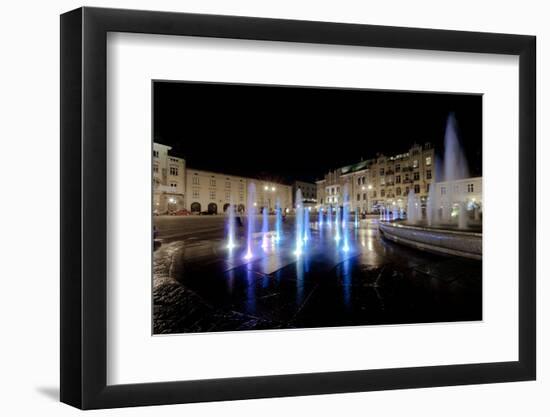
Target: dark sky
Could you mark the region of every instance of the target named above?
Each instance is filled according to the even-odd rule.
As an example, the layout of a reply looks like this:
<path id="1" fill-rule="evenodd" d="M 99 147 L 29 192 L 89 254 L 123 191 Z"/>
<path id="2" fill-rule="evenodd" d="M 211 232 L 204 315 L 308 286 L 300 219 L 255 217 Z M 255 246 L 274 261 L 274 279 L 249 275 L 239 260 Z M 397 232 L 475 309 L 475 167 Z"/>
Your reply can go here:
<path id="1" fill-rule="evenodd" d="M 458 123 L 459 136 L 469 162 L 471 175 L 481 175 L 482 121 L 482 96 L 475 95 L 442 94 L 363 90 L 267 86 L 239 84 L 196 83 L 155 81 L 154 86 L 154 140 L 173 147 L 172 153 L 186 159 L 188 165 L 195 168 L 290 182 L 295 179 L 310 181 L 321 178 L 329 170 L 373 157 L 379 152 L 391 155 L 407 151 L 413 143 L 431 142 L 440 154 L 442 150 L 446 120 L 450 112 L 454 112 Z"/>

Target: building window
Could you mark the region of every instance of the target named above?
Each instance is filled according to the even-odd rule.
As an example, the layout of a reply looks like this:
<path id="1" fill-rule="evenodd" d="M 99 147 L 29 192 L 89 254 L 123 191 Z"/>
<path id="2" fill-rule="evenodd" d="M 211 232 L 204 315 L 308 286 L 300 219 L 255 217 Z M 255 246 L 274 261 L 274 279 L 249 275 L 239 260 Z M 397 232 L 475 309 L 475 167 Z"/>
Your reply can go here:
<path id="1" fill-rule="evenodd" d="M 192 182 L 193 185 L 197 185 L 201 184 L 199 182 L 199 178 L 198 176 L 194 176 Z"/>
<path id="2" fill-rule="evenodd" d="M 429 194 L 430 189 L 430 185 L 432 184 L 428 183 L 426 185 L 426 192 L 428 192 Z"/>
<path id="3" fill-rule="evenodd" d="M 367 194 L 365 193 L 363 193 L 363 200 L 365 200 L 366 202 L 367 198 Z"/>
<path id="4" fill-rule="evenodd" d="M 358 192 L 357 197 L 357 201 L 360 201 L 360 195 Z"/>
<path id="5" fill-rule="evenodd" d="M 340 187 L 338 187 L 340 186 L 336 187 L 336 192 L 339 193 L 340 191 Z"/>
<path id="6" fill-rule="evenodd" d="M 401 189 L 402 188 L 398 187 L 396 189 L 396 195 L 399 196 L 401 195 Z"/>
<path id="7" fill-rule="evenodd" d="M 214 191 L 210 191 L 209 196 L 210 194 L 210 199 L 213 200 L 217 199 L 216 198 L 216 192 Z"/>
<path id="8" fill-rule="evenodd" d="M 230 189 L 231 187 L 231 183 L 230 181 L 226 181 L 225 185 L 225 189 L 226 188 Z"/>
<path id="9" fill-rule="evenodd" d="M 415 181 L 418 181 L 420 178 L 419 172 L 414 172 L 413 176 Z"/>
<path id="10" fill-rule="evenodd" d="M 212 178 L 210 180 L 210 186 L 216 186 L 216 179 Z"/>
<path id="11" fill-rule="evenodd" d="M 172 166 L 170 166 L 170 171 L 169 169 L 170 175 L 175 176 L 179 175 L 178 174 L 178 167 Z"/>
<path id="12" fill-rule="evenodd" d="M 377 192 L 375 191 L 373 191 L 373 197 L 376 198 L 377 194 Z"/>
<path id="13" fill-rule="evenodd" d="M 200 197 L 200 193 L 198 189 L 194 189 L 192 193 L 193 197 L 193 198 L 197 198 L 197 199 Z"/>
<path id="14" fill-rule="evenodd" d="M 405 179 L 404 177 L 405 181 L 407 181 L 409 180 L 409 174 L 407 174 L 409 173 L 405 174 Z"/>
<path id="15" fill-rule="evenodd" d="M 226 201 L 230 200 L 231 196 L 231 193 L 228 191 L 225 192 L 225 197 Z"/>
<path id="16" fill-rule="evenodd" d="M 467 190 L 469 193 L 473 193 L 474 191 L 474 185 L 475 184 L 471 183 L 467 185 Z"/>
<path id="17" fill-rule="evenodd" d="M 401 169 L 400 164 L 396 164 L 395 167 L 395 172 L 400 172 Z"/>
<path id="18" fill-rule="evenodd" d="M 430 157 L 426 157 L 425 162 L 426 160 L 426 165 L 429 166 L 431 166 L 432 160 L 432 158 Z"/>
<path id="19" fill-rule="evenodd" d="M 240 193 L 239 197 L 240 201 L 243 201 L 244 199 L 244 194 L 242 193 Z"/>
<path id="20" fill-rule="evenodd" d="M 244 185 L 245 184 L 241 183 L 239 184 L 239 188 L 241 191 L 244 190 Z"/>
<path id="21" fill-rule="evenodd" d="M 414 190 L 415 194 L 421 193 L 420 192 L 420 186 L 419 184 L 415 184 L 414 186 Z"/>
<path id="22" fill-rule="evenodd" d="M 153 156 L 156 158 L 160 157 L 159 156 L 159 151 L 157 150 L 153 150 Z"/>
<path id="23" fill-rule="evenodd" d="M 154 173 L 158 173 L 159 172 L 159 168 L 157 164 L 153 165 L 153 171 Z"/>
<path id="24" fill-rule="evenodd" d="M 170 185 L 171 188 L 177 188 L 177 183 L 173 182 L 171 182 Z"/>
<path id="25" fill-rule="evenodd" d="M 385 178 L 381 178 L 380 180 L 380 184 L 383 185 L 385 185 Z"/>
<path id="26" fill-rule="evenodd" d="M 385 191 L 383 188 L 380 193 L 381 197 L 385 197 Z"/>
<path id="27" fill-rule="evenodd" d="M 418 164 L 419 164 L 417 159 L 416 159 L 414 160 L 413 161 L 413 168 L 418 168 Z"/>
<path id="28" fill-rule="evenodd" d="M 446 195 L 446 187 L 441 187 L 441 195 Z"/>
<path id="29" fill-rule="evenodd" d="M 379 171 L 381 176 L 385 175 L 384 174 L 384 168 L 380 168 L 380 170 Z"/>
<path id="30" fill-rule="evenodd" d="M 409 187 L 406 187 L 405 190 L 405 195 L 408 195 L 410 190 Z"/>
<path id="31" fill-rule="evenodd" d="M 360 185 L 361 183 L 361 179 L 359 176 L 357 179 L 357 184 Z"/>
<path id="32" fill-rule="evenodd" d="M 401 176 L 399 175 L 398 174 L 395 178 L 395 182 L 397 183 L 401 183 Z"/>
<path id="33" fill-rule="evenodd" d="M 427 170 L 426 173 L 426 177 L 427 179 L 431 179 L 432 177 L 432 172 L 431 170 Z"/>
<path id="34" fill-rule="evenodd" d="M 361 179 L 362 181 L 363 186 L 365 183 L 365 176 L 364 175 Z"/>

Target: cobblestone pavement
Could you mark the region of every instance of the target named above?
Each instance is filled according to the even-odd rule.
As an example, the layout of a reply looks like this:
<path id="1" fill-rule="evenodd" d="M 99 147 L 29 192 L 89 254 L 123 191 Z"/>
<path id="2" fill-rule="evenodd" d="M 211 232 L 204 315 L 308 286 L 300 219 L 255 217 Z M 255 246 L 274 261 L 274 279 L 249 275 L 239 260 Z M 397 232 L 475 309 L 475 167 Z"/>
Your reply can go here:
<path id="1" fill-rule="evenodd" d="M 292 242 L 283 242 L 280 247 L 269 248 L 248 263 L 242 260 L 242 250 L 229 255 L 223 247 L 223 221 L 221 231 L 215 228 L 216 220 L 209 219 L 207 224 L 197 228 L 205 228 L 207 232 L 191 233 L 179 240 L 169 239 L 154 253 L 154 279 L 153 292 L 154 314 L 154 333 L 174 333 L 321 327 L 481 320 L 482 300 L 481 262 L 433 255 L 397 245 L 379 238 L 376 220 L 364 221 L 360 229 L 353 230 L 350 235 L 352 250 L 344 255 L 335 245 L 328 230 L 320 228 L 312 230 L 312 239 L 304 256 L 297 260 L 292 251 Z M 290 221 L 286 230 L 288 236 L 293 225 Z"/>

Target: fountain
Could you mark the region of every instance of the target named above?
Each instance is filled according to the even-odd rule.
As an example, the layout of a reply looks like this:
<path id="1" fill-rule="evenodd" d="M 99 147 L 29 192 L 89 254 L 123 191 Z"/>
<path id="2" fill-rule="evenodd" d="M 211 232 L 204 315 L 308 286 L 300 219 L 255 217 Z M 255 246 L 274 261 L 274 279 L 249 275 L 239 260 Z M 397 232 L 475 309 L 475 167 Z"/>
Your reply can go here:
<path id="1" fill-rule="evenodd" d="M 330 228 L 332 225 L 332 208 L 330 205 L 327 209 L 327 224 Z"/>
<path id="2" fill-rule="evenodd" d="M 348 252 L 350 248 L 349 247 L 349 232 L 348 228 L 349 214 L 349 203 L 350 205 L 349 198 L 348 186 L 349 185 L 345 184 L 344 189 L 344 197 L 343 208 L 342 223 L 343 241 L 343 245 L 342 249 L 344 252 Z"/>
<path id="3" fill-rule="evenodd" d="M 295 254 L 298 258 L 302 253 L 303 243 L 303 217 L 304 211 L 302 199 L 302 194 L 300 189 L 297 189 L 295 198 L 296 204 L 295 236 L 296 246 L 295 250 Z"/>
<path id="4" fill-rule="evenodd" d="M 438 183 L 431 184 L 428 193 L 426 204 L 425 217 L 422 212 L 421 200 L 416 198 L 413 189 L 409 191 L 407 198 L 407 220 L 403 222 L 396 222 L 394 213 L 394 221 L 389 223 L 381 222 L 379 228 L 384 236 L 392 241 L 428 251 L 476 259 L 481 259 L 482 249 L 482 233 L 478 230 L 472 230 L 468 218 L 468 204 L 458 181 L 469 177 L 468 164 L 459 142 L 455 115 L 451 113 L 447 118 L 444 139 L 444 153 L 442 162 L 438 157 L 434 157 L 435 163 L 433 169 Z M 474 219 L 476 214 L 474 206 Z"/>
<path id="5" fill-rule="evenodd" d="M 357 228 L 359 227 L 358 210 L 357 207 L 354 213 L 354 227 Z"/>
<path id="6" fill-rule="evenodd" d="M 277 199 L 275 214 L 276 214 L 275 225 L 275 240 L 277 243 L 281 241 L 283 236 L 282 225 L 282 210 L 279 199 Z"/>
<path id="7" fill-rule="evenodd" d="M 304 243 L 307 243 L 310 238 L 310 223 L 309 216 L 310 212 L 309 208 L 307 209 L 304 208 L 304 216 L 303 233 L 303 237 Z"/>
<path id="8" fill-rule="evenodd" d="M 319 229 L 323 224 L 323 209 L 321 208 L 319 208 L 318 213 L 318 223 Z"/>
<path id="9" fill-rule="evenodd" d="M 268 242 L 269 234 L 268 236 L 269 228 L 268 210 L 265 206 L 262 211 L 262 231 L 261 229 L 262 235 L 262 248 L 265 252 L 266 251 L 268 246 Z"/>
<path id="10" fill-rule="evenodd" d="M 417 203 L 415 198 L 414 191 L 411 189 L 409 192 L 407 199 L 407 223 L 411 224 L 415 224 L 420 220 L 418 214 L 418 203 Z"/>
<path id="11" fill-rule="evenodd" d="M 255 217 L 255 203 L 256 193 L 255 184 L 251 182 L 248 187 L 247 210 L 247 249 L 244 258 L 247 261 L 253 258 L 253 240 Z"/>
<path id="12" fill-rule="evenodd" d="M 235 220 L 235 207 L 231 202 L 227 209 L 226 214 L 226 221 L 227 241 L 226 248 L 231 252 L 236 246 Z"/>
<path id="13" fill-rule="evenodd" d="M 341 238 L 340 223 L 340 208 L 338 205 L 336 208 L 334 224 L 335 228 L 335 234 L 334 239 L 337 243 L 339 242 Z"/>

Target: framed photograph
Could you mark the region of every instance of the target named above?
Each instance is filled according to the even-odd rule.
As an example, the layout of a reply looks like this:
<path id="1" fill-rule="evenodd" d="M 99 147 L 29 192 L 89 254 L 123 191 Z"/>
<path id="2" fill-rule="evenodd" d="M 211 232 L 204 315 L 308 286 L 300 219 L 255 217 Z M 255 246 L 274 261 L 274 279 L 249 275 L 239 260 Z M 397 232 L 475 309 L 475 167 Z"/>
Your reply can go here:
<path id="1" fill-rule="evenodd" d="M 93 8 L 81 8 L 61 15 L 61 401 L 85 409 L 534 380 L 536 375 L 535 255 L 536 251 L 535 38 L 530 36 L 240 17 Z"/>

